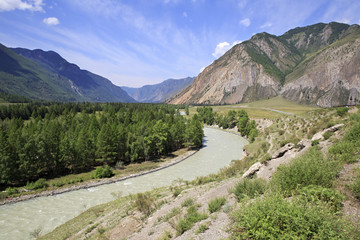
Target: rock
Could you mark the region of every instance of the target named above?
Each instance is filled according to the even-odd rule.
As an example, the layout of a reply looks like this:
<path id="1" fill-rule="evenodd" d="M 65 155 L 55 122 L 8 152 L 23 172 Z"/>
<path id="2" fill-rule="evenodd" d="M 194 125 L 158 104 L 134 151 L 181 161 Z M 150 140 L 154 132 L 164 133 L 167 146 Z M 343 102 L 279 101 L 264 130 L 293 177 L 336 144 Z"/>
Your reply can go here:
<path id="1" fill-rule="evenodd" d="M 360 26 L 335 23 L 325 24 L 321 23 L 301 28 L 293 29 L 280 36 L 276 36 L 265 33 L 256 34 L 249 40 L 236 45 L 202 71 L 192 84 L 167 102 L 177 104 L 189 103 L 198 104 L 234 104 L 242 102 L 249 102 L 281 95 L 289 100 L 326 107 L 360 104 L 360 37 Z M 308 54 L 313 57 L 308 58 Z"/>
<path id="2" fill-rule="evenodd" d="M 249 176 L 251 176 L 255 174 L 255 173 L 264 165 L 259 162 L 257 162 L 251 166 L 243 175 L 242 177 L 245 178 Z"/>
<path id="3" fill-rule="evenodd" d="M 339 128 L 343 127 L 345 125 L 343 124 L 337 124 L 333 126 L 315 134 L 314 135 L 311 140 L 313 141 L 316 140 L 324 140 L 323 134 L 325 134 L 327 132 L 335 132 L 339 130 Z"/>
<path id="4" fill-rule="evenodd" d="M 287 143 L 287 144 L 278 150 L 273 154 L 272 159 L 280 158 L 281 157 L 288 151 L 294 148 L 296 146 L 292 143 Z"/>

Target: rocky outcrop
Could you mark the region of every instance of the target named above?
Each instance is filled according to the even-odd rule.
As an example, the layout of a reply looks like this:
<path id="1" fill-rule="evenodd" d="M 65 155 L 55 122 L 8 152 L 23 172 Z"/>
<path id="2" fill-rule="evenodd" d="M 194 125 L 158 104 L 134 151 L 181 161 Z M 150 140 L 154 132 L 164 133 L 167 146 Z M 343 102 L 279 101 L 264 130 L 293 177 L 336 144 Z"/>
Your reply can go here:
<path id="1" fill-rule="evenodd" d="M 265 33 L 256 34 L 249 40 L 235 46 L 205 69 L 194 81 L 191 85 L 167 102 L 178 104 L 182 103 L 203 104 L 233 104 L 243 102 L 249 102 L 273 97 L 279 95 L 291 100 L 309 104 L 316 104 L 322 107 L 328 107 L 359 104 L 360 100 L 360 27 L 356 25 L 349 26 L 345 24 L 335 23 L 324 24 L 322 23 L 291 30 L 281 36 L 276 36 Z"/>
<path id="2" fill-rule="evenodd" d="M 315 134 L 314 135 L 311 140 L 313 141 L 316 140 L 324 140 L 324 136 L 323 135 L 327 132 L 335 132 L 339 130 L 340 128 L 344 126 L 344 124 L 337 124 L 333 126 Z"/>
<path id="3" fill-rule="evenodd" d="M 261 99 L 265 96 L 270 97 L 276 96 L 280 88 L 280 82 L 268 75 L 262 65 L 253 61 L 246 49 L 246 45 L 242 44 L 239 44 L 219 59 L 215 61 L 202 72 L 189 87 L 173 98 L 170 102 L 175 104 L 186 103 L 209 104 L 232 104 L 242 102 L 248 102 Z"/>

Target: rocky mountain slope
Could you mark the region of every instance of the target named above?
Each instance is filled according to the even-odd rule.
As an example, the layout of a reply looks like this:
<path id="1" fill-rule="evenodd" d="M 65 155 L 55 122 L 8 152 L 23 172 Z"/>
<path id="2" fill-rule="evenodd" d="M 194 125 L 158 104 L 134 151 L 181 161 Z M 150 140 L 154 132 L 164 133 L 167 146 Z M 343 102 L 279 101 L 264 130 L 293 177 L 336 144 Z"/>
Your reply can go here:
<path id="1" fill-rule="evenodd" d="M 288 99 L 310 104 L 315 104 L 324 107 L 359 104 L 360 78 L 360 25 L 349 25 L 332 22 L 328 24 L 321 23 L 305 27 L 293 29 L 280 36 L 276 36 L 265 33 L 256 34 L 249 40 L 235 46 L 210 65 L 196 78 L 192 84 L 174 97 L 168 101 L 174 103 L 215 104 L 233 104 L 243 102 L 249 102 L 281 95 Z"/>
<path id="2" fill-rule="evenodd" d="M 66 101 L 114 102 L 137 102 L 119 87 L 114 85 L 107 79 L 80 68 L 76 65 L 68 62 L 58 54 L 52 51 L 46 52 L 42 50 L 31 50 L 20 48 L 10 49 L 0 44 L 0 90 L 5 93 L 23 96 L 37 100 Z"/>
<path id="3" fill-rule="evenodd" d="M 154 103 L 158 103 L 163 102 L 167 99 L 175 95 L 182 90 L 188 86 L 193 82 L 194 78 L 192 77 L 188 77 L 183 79 L 169 79 L 162 82 L 158 84 L 150 85 L 146 85 L 142 87 L 138 88 L 124 87 L 120 87 L 124 90 L 134 99 L 139 102 Z"/>

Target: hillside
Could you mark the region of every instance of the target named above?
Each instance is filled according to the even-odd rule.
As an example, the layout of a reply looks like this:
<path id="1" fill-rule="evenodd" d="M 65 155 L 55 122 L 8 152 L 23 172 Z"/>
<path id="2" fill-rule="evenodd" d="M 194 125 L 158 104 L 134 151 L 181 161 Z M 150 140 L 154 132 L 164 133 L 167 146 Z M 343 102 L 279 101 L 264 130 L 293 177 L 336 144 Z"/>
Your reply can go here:
<path id="1" fill-rule="evenodd" d="M 158 103 L 163 102 L 168 99 L 172 97 L 185 88 L 191 84 L 195 78 L 191 77 L 189 77 L 182 79 L 169 79 L 162 82 L 158 84 L 150 85 L 146 85 L 142 87 L 138 88 L 124 87 L 120 87 L 124 90 L 133 98 L 138 102 L 151 103 Z"/>
<path id="2" fill-rule="evenodd" d="M 280 115 L 274 119 L 257 119 L 259 135 L 254 142 L 246 146 L 243 159 L 235 161 L 227 168 L 222 169 L 216 174 L 200 177 L 192 181 L 178 180 L 168 187 L 159 188 L 149 192 L 127 196 L 118 196 L 114 201 L 91 208 L 40 239 L 122 239 L 275 239 L 284 238 L 325 239 L 359 239 L 360 194 L 356 187 L 360 185 L 359 164 L 359 155 L 356 150 L 358 145 L 355 140 L 360 136 L 351 133 L 359 131 L 359 115 L 357 107 L 353 107 L 348 112 L 348 108 L 330 109 L 320 109 L 294 116 Z M 263 103 L 272 105 L 271 102 Z"/>
<path id="3" fill-rule="evenodd" d="M 36 100 L 65 101 L 114 102 L 134 102 L 136 101 L 126 94 L 121 88 L 114 85 L 107 79 L 85 70 L 81 70 L 77 65 L 69 63 L 58 54 L 52 51 L 46 52 L 42 50 L 31 50 L 19 48 L 13 49 L 9 49 L 3 45 L 0 45 L 0 75 L 1 91 L 8 94 L 23 96 L 29 98 Z"/>
<path id="4" fill-rule="evenodd" d="M 325 107 L 355 104 L 359 102 L 360 78 L 359 60 L 360 56 L 360 27 L 356 25 L 349 25 L 332 22 L 328 24 L 321 23 L 305 27 L 293 29 L 280 36 L 276 36 L 266 33 L 260 33 L 255 35 L 250 39 L 235 46 L 206 68 L 195 80 L 190 86 L 172 98 L 169 102 L 174 103 L 217 104 L 230 104 L 255 101 L 281 95 L 291 100 Z"/>

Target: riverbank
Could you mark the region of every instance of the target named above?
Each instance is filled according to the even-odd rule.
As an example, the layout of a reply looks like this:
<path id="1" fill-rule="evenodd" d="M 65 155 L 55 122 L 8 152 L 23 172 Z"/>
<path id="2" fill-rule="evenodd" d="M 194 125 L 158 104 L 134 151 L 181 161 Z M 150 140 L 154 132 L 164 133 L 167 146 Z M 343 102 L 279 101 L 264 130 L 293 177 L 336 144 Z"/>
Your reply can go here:
<path id="1" fill-rule="evenodd" d="M 86 189 L 102 185 L 109 184 L 117 182 L 122 181 L 144 175 L 164 169 L 174 165 L 183 161 L 197 152 L 199 150 L 192 150 L 187 152 L 168 161 L 161 163 L 159 167 L 156 168 L 125 176 L 115 176 L 111 178 L 94 180 L 78 184 L 74 186 L 56 189 L 54 190 L 48 190 L 38 193 L 23 195 L 17 197 L 9 198 L 4 199 L 0 201 L 0 205 L 2 205 L 14 203 L 28 200 L 33 199 L 39 197 L 47 196 L 51 196 L 82 189 Z"/>

